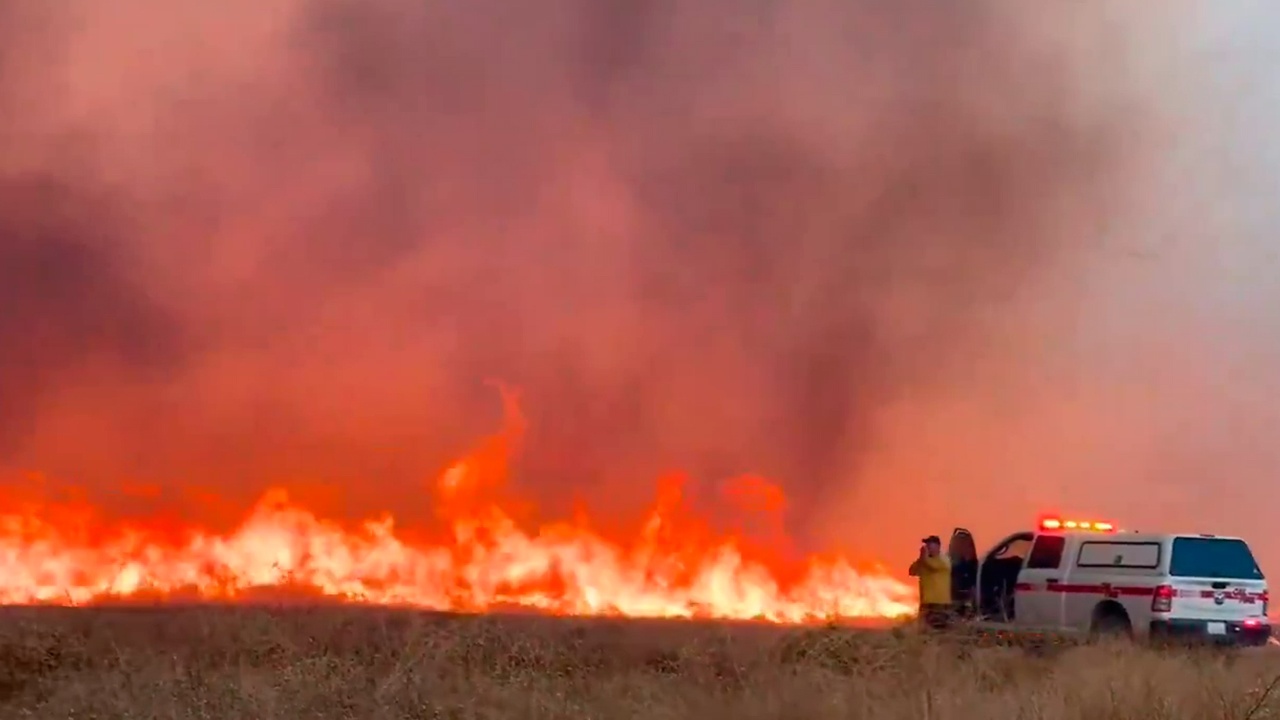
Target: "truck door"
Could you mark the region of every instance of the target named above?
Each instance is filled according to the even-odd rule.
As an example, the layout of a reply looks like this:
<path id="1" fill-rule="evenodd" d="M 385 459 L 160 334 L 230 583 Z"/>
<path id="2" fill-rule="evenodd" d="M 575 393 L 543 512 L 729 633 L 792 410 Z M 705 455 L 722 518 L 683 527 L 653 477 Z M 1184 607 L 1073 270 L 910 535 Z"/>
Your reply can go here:
<path id="1" fill-rule="evenodd" d="M 979 561 L 973 536 L 969 530 L 957 527 L 953 530 L 948 547 L 948 555 L 952 568 L 952 600 L 958 612 L 964 617 L 970 617 L 977 612 L 977 588 Z"/>
<path id="2" fill-rule="evenodd" d="M 978 577 L 978 604 L 980 617 L 985 620 L 999 622 L 1011 622 L 1016 618 L 1015 591 L 1018 575 L 1035 536 L 1034 532 L 1020 532 L 1005 538 L 981 559 Z"/>
<path id="3" fill-rule="evenodd" d="M 1018 624 L 1033 627 L 1058 629 L 1064 624 L 1063 616 L 1065 595 L 1061 590 L 1062 584 L 1066 582 L 1065 553 L 1068 538 L 1058 534 L 1040 534 L 1035 537 L 1025 562 L 1017 578 L 1016 606 Z"/>

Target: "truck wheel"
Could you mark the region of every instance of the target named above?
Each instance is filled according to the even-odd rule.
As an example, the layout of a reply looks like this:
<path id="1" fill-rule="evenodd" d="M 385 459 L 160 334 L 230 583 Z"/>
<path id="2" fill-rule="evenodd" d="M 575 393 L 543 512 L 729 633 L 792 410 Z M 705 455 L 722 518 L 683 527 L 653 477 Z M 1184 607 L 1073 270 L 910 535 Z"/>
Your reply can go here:
<path id="1" fill-rule="evenodd" d="M 1111 602 L 1100 603 L 1094 612 L 1091 628 L 1091 634 L 1096 638 L 1111 638 L 1116 639 L 1132 637 L 1132 624 L 1124 608 L 1117 603 Z"/>

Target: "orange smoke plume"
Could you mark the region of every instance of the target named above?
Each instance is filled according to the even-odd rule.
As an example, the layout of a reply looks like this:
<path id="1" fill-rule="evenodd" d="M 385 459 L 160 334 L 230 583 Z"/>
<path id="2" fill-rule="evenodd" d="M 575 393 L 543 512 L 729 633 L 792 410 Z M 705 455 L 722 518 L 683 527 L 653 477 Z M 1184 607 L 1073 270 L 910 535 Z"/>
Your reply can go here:
<path id="1" fill-rule="evenodd" d="M 758 477 L 746 477 L 727 484 L 727 496 L 753 528 L 765 527 L 765 537 L 716 530 L 685 503 L 683 475 L 673 474 L 659 481 L 655 502 L 640 530 L 627 540 L 614 539 L 592 529 L 589 510 L 571 522 L 544 523 L 529 531 L 519 521 L 521 503 L 507 496 L 506 483 L 525 425 L 515 395 L 504 389 L 505 426 L 445 470 L 432 486 L 433 501 L 448 532 L 445 541 L 414 540 L 399 532 L 390 514 L 348 528 L 293 503 L 283 489 L 269 490 L 237 528 L 223 534 L 196 527 L 164 528 L 106 524 L 85 504 L 19 502 L 11 498 L 0 510 L 0 602 L 7 604 L 90 604 L 134 600 L 239 602 L 280 596 L 467 612 L 524 609 L 552 614 L 755 619 L 792 623 L 839 618 L 892 617 L 912 612 L 915 602 L 913 589 L 880 571 L 864 572 L 838 556 L 788 561 L 768 551 L 779 546 L 782 529 L 776 519 L 786 500 L 779 488 Z"/>

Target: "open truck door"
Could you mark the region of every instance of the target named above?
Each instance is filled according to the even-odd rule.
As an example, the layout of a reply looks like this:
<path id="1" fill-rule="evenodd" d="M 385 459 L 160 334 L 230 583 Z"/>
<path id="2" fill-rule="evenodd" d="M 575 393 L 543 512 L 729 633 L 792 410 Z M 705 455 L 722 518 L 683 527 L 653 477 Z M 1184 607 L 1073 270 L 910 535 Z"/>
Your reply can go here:
<path id="1" fill-rule="evenodd" d="M 953 605 L 958 615 L 963 618 L 969 618 L 977 615 L 977 591 L 979 560 L 974 539 L 972 533 L 965 528 L 957 527 L 952 532 L 948 546 L 948 555 L 952 570 L 951 588 Z"/>
<path id="2" fill-rule="evenodd" d="M 1015 591 L 1018 577 L 1036 534 L 1028 531 L 1013 534 L 1003 539 L 985 555 L 980 558 L 977 583 L 977 605 L 980 619 L 995 622 L 1012 623 L 1016 616 Z"/>

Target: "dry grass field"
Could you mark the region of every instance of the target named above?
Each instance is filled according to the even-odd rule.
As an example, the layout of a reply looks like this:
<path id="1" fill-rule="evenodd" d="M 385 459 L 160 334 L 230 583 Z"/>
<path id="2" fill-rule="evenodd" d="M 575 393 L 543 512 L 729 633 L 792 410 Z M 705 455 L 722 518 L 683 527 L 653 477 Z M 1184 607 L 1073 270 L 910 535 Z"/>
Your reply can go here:
<path id="1" fill-rule="evenodd" d="M 240 718 L 258 720 L 365 718 L 612 718 L 773 720 L 874 719 L 1127 719 L 1257 720 L 1280 717 L 1280 650 L 1243 653 L 1159 652 L 1122 646 L 1063 647 L 1036 652 L 1018 648 L 980 646 L 957 638 L 923 638 L 917 633 L 656 622 L 582 621 L 512 617 L 468 618 L 343 608 L 281 609 L 5 609 L 0 616 L 0 718 Z"/>

